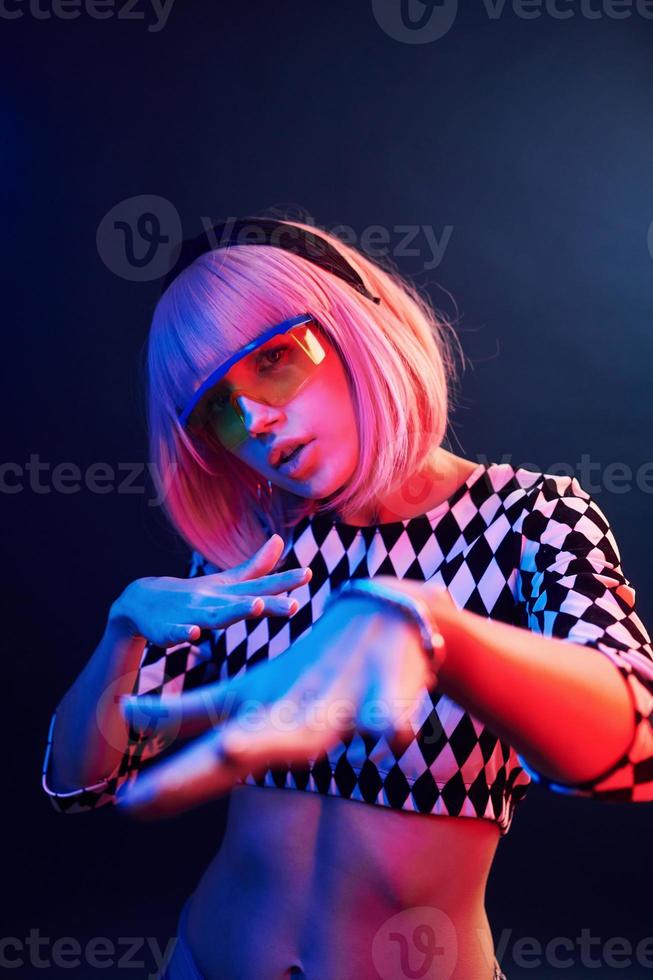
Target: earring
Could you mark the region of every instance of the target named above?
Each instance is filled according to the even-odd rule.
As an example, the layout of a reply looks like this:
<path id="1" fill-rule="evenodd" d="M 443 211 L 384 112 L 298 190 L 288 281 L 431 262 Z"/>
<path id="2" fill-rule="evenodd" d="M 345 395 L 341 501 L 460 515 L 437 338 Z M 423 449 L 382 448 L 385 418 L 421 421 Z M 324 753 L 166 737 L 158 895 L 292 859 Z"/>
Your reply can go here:
<path id="1" fill-rule="evenodd" d="M 272 494 L 272 484 L 270 478 L 267 481 L 267 496 L 269 502 Z M 258 501 L 259 505 L 262 505 L 261 483 L 257 481 L 257 489 Z"/>

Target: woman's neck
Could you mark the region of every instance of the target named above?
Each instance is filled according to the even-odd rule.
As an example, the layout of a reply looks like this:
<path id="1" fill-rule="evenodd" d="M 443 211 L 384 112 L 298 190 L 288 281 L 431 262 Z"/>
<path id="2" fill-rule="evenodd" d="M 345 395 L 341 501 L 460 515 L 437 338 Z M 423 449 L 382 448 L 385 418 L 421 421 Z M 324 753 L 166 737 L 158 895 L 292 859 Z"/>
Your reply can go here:
<path id="1" fill-rule="evenodd" d="M 423 514 L 433 509 L 453 495 L 479 464 L 472 460 L 457 456 L 439 446 L 430 462 L 407 480 L 396 490 L 386 495 L 372 508 L 366 514 L 361 511 L 347 518 L 347 523 L 363 526 L 409 519 Z"/>

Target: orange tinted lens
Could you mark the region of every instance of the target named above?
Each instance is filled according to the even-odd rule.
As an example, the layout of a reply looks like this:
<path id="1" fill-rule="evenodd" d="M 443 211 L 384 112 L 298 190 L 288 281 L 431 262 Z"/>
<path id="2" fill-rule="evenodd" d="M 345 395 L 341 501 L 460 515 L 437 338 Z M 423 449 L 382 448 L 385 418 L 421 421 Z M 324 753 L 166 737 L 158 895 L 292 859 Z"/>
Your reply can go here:
<path id="1" fill-rule="evenodd" d="M 235 364 L 207 396 L 204 405 L 205 423 L 209 424 L 220 440 L 228 448 L 233 448 L 249 437 L 241 416 L 237 400 L 238 395 L 242 394 L 265 404 L 277 406 L 287 403 L 313 374 L 326 355 L 325 347 L 308 324 L 276 336 Z"/>

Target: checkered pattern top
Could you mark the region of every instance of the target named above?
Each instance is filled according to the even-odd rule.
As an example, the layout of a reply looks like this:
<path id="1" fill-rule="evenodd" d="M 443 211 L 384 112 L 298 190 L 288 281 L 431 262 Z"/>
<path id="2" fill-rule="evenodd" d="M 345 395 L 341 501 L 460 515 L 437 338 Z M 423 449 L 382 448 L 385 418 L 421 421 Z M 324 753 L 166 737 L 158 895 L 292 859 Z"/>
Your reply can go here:
<path id="1" fill-rule="evenodd" d="M 240 674 L 259 662 L 279 656 L 320 618 L 328 594 L 349 578 L 389 575 L 421 581 L 432 580 L 446 586 L 456 605 L 489 618 L 591 647 L 610 658 L 628 685 L 636 721 L 635 737 L 624 756 L 599 778 L 587 783 L 560 786 L 535 771 L 513 748 L 445 694 L 425 688 L 411 722 L 415 738 L 401 751 L 381 737 L 355 731 L 306 765 L 277 765 L 260 774 L 241 777 L 241 783 L 311 792 L 426 814 L 495 820 L 504 836 L 532 779 L 557 792 L 612 801 L 653 801 L 653 652 L 649 635 L 635 611 L 635 591 L 622 572 L 619 550 L 605 514 L 575 478 L 536 472 L 502 463 L 480 464 L 448 500 L 419 517 L 360 528 L 323 514 L 304 518 L 294 527 L 282 568 L 311 566 L 313 579 L 292 593 L 300 605 L 296 615 L 245 620 L 166 649 L 146 644 L 133 694 L 177 693 Z M 59 794 L 48 787 L 47 772 L 56 711 L 52 717 L 43 768 L 43 787 L 59 813 L 82 812 L 113 802 L 120 785 L 132 780 L 169 746 L 149 734 L 131 730 L 127 750 L 116 770 L 98 784 Z M 188 570 L 191 577 L 219 571 L 195 551 Z"/>

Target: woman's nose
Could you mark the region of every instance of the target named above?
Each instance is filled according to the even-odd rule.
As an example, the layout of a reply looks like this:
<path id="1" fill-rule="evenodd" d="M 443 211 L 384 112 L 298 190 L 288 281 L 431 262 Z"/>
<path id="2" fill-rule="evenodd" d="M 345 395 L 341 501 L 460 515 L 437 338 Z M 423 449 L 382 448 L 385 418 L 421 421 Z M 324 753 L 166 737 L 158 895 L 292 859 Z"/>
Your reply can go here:
<path id="1" fill-rule="evenodd" d="M 250 396 L 240 395 L 237 399 L 242 415 L 243 423 L 247 431 L 255 434 L 268 428 L 279 416 L 280 408 L 257 401 Z"/>

